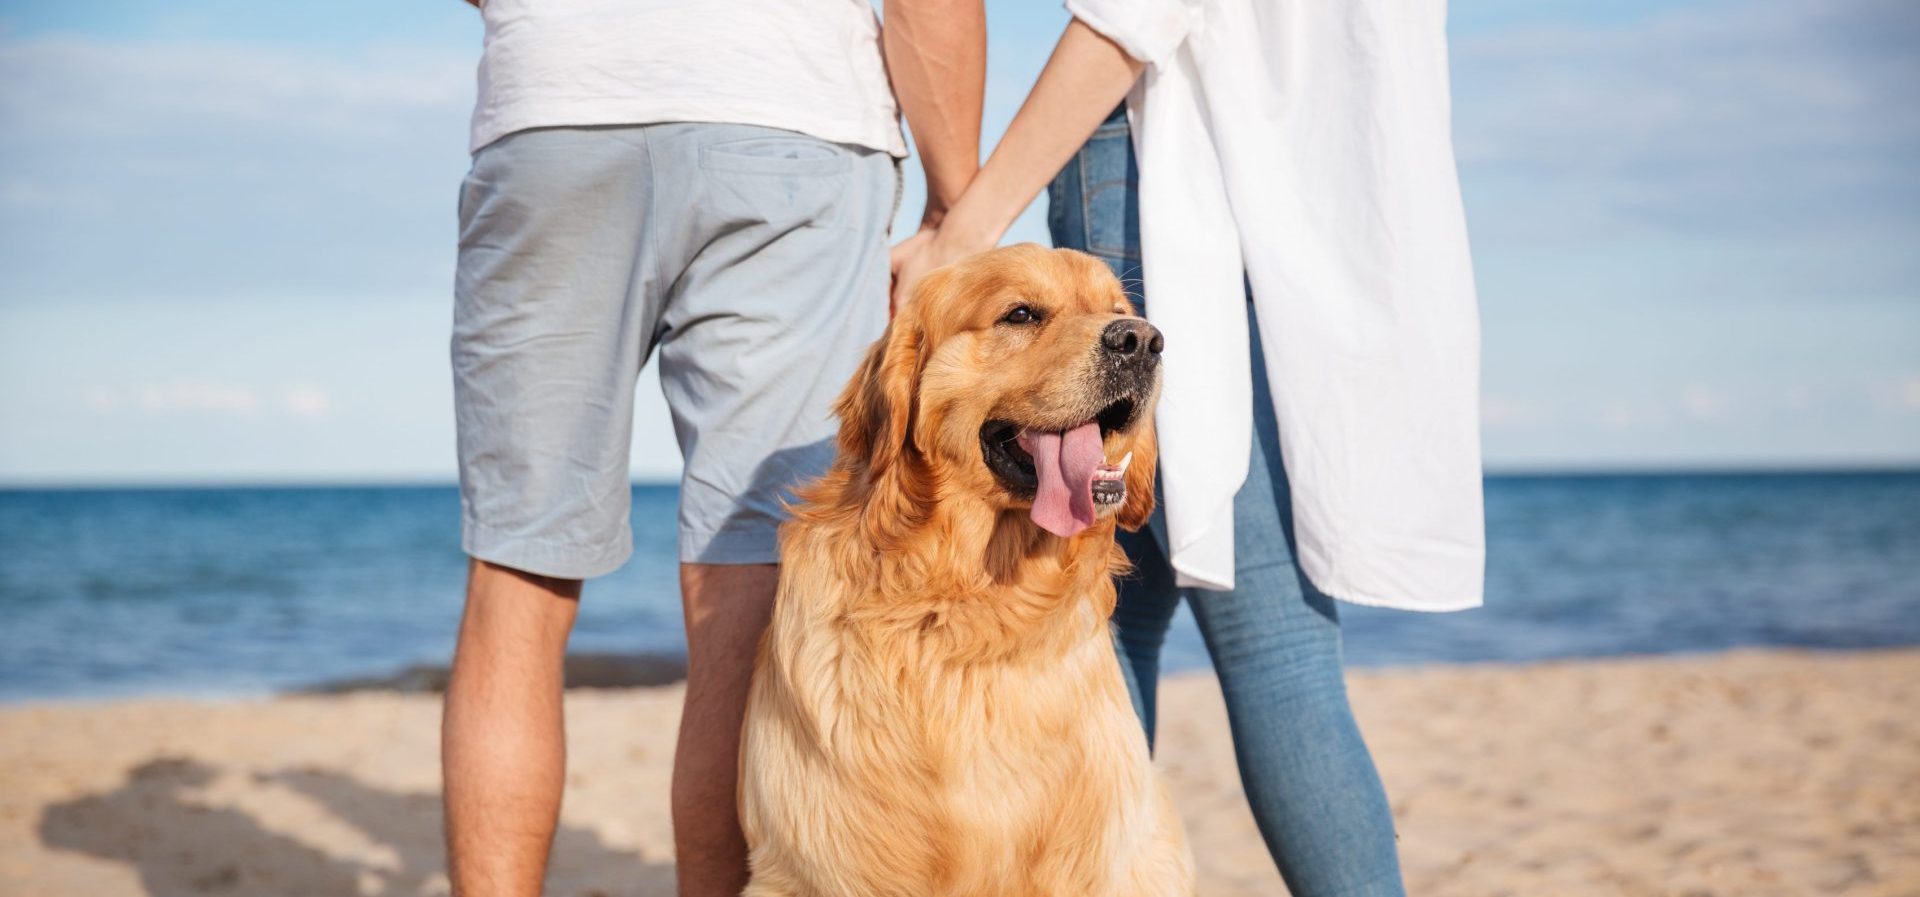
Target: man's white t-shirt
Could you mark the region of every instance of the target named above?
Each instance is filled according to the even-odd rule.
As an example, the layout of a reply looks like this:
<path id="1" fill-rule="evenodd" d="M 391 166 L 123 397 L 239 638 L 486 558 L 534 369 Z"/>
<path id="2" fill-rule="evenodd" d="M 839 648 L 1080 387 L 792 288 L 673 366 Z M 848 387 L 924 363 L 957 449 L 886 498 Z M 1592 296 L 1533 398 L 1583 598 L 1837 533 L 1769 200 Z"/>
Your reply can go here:
<path id="1" fill-rule="evenodd" d="M 641 124 L 674 121 L 748 124 L 792 130 L 833 142 L 859 145 L 903 157 L 905 147 L 879 41 L 879 23 L 868 0 L 484 0 L 485 41 L 470 143 L 475 151 L 505 135 L 533 127 Z"/>

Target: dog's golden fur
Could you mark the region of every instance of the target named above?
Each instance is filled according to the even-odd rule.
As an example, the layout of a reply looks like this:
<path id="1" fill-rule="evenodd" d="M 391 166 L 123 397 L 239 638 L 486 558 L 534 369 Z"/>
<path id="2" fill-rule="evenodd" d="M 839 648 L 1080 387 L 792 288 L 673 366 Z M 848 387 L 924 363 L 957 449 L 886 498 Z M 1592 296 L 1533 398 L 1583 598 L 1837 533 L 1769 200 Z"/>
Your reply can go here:
<path id="1" fill-rule="evenodd" d="M 1115 523 L 1137 529 L 1152 509 L 1152 386 L 1130 426 L 1104 436 L 1109 459 L 1131 450 L 1124 503 L 1072 538 L 1055 537 L 1030 521 L 1027 502 L 1000 483 L 982 461 L 981 428 L 990 418 L 1055 429 L 1090 419 L 1097 402 L 1096 350 L 1103 327 L 1130 314 L 1118 283 L 1101 263 L 1082 254 L 1023 246 L 990 252 L 930 275 L 877 343 L 839 401 L 839 457 L 829 473 L 804 490 L 782 537 L 784 563 L 772 626 L 761 646 L 743 735 L 740 810 L 753 865 L 746 897 L 1189 895 L 1193 891 L 1191 862 L 1177 817 L 1153 769 L 1106 630 L 1124 557 L 1112 540 Z M 1045 326 L 1006 327 L 1003 317 L 1015 305 L 1031 306 Z"/>

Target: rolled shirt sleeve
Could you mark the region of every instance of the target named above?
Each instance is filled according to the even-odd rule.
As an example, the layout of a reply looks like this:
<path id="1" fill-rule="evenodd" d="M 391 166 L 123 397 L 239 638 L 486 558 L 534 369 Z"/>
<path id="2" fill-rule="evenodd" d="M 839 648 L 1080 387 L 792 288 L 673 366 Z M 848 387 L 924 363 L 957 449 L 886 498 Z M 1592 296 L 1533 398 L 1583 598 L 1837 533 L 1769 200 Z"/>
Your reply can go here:
<path id="1" fill-rule="evenodd" d="M 1065 6 L 1069 13 L 1113 42 L 1134 59 L 1155 66 L 1163 64 L 1185 40 L 1200 16 L 1199 3 L 1192 0 L 1066 0 Z"/>

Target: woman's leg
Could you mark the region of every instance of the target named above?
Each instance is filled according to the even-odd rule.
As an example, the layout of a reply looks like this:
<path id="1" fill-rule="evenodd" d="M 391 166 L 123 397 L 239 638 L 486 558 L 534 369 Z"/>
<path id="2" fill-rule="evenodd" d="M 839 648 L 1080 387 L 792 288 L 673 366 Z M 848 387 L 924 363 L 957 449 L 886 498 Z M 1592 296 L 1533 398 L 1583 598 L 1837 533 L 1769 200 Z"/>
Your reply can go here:
<path id="1" fill-rule="evenodd" d="M 1049 226 L 1055 247 L 1082 250 L 1102 259 L 1129 288 L 1129 297 L 1138 302 L 1137 286 L 1139 282 L 1136 174 L 1124 108 L 1117 109 L 1049 186 Z M 1113 617 L 1116 650 L 1137 711 L 1152 745 L 1155 728 L 1155 700 L 1161 648 L 1180 595 L 1174 587 L 1172 572 L 1149 530 L 1120 534 L 1119 541 L 1135 568 L 1119 582 L 1119 600 Z"/>
<path id="2" fill-rule="evenodd" d="M 1119 595 L 1113 619 L 1114 637 L 1123 672 L 1145 731 L 1150 751 L 1155 741 L 1157 685 L 1161 650 L 1181 593 L 1175 588 L 1172 571 L 1151 534 L 1144 529 L 1137 533 L 1121 533 L 1118 540 L 1134 565 L 1133 572 L 1118 582 Z"/>
<path id="3" fill-rule="evenodd" d="M 1299 574 L 1293 561 L 1290 501 L 1258 338 L 1254 347 L 1254 441 L 1248 479 L 1235 498 L 1236 588 L 1225 592 L 1193 591 L 1188 596 L 1206 641 L 1225 697 L 1243 786 L 1260 830 L 1291 892 L 1298 897 L 1399 897 L 1403 894 L 1392 818 L 1379 776 L 1350 709 L 1343 675 L 1341 639 L 1335 603 Z"/>
<path id="4" fill-rule="evenodd" d="M 1049 185 L 1049 229 L 1055 247 L 1083 251 L 1104 261 L 1120 281 L 1137 310 L 1142 310 L 1137 174 L 1128 120 L 1123 107 L 1116 109 Z"/>
<path id="5" fill-rule="evenodd" d="M 1254 349 L 1254 444 L 1248 480 L 1236 498 L 1236 589 L 1230 592 L 1189 591 L 1225 695 L 1244 789 L 1270 851 L 1295 897 L 1398 897 L 1403 894 L 1390 812 L 1378 776 L 1347 702 L 1335 605 L 1297 573 L 1293 564 L 1290 503 L 1262 356 L 1256 338 Z M 1056 246 L 1091 252 L 1108 263 L 1141 309 L 1136 170 L 1126 116 L 1118 109 L 1052 184 L 1049 221 Z M 1137 569 L 1122 582 L 1114 622 L 1123 666 L 1151 743 L 1160 648 L 1180 593 L 1157 535 L 1145 530 L 1119 540 Z"/>

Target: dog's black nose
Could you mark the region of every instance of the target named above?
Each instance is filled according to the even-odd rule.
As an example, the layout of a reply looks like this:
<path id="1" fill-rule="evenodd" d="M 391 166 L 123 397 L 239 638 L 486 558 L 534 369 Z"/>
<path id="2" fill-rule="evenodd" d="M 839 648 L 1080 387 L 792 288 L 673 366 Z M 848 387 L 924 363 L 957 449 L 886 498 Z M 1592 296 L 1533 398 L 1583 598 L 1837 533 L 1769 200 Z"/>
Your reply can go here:
<path id="1" fill-rule="evenodd" d="M 1108 352 L 1119 356 L 1160 355 L 1164 346 L 1163 337 L 1157 329 L 1144 320 L 1136 318 L 1125 318 L 1113 322 L 1103 332 L 1102 343 Z"/>

